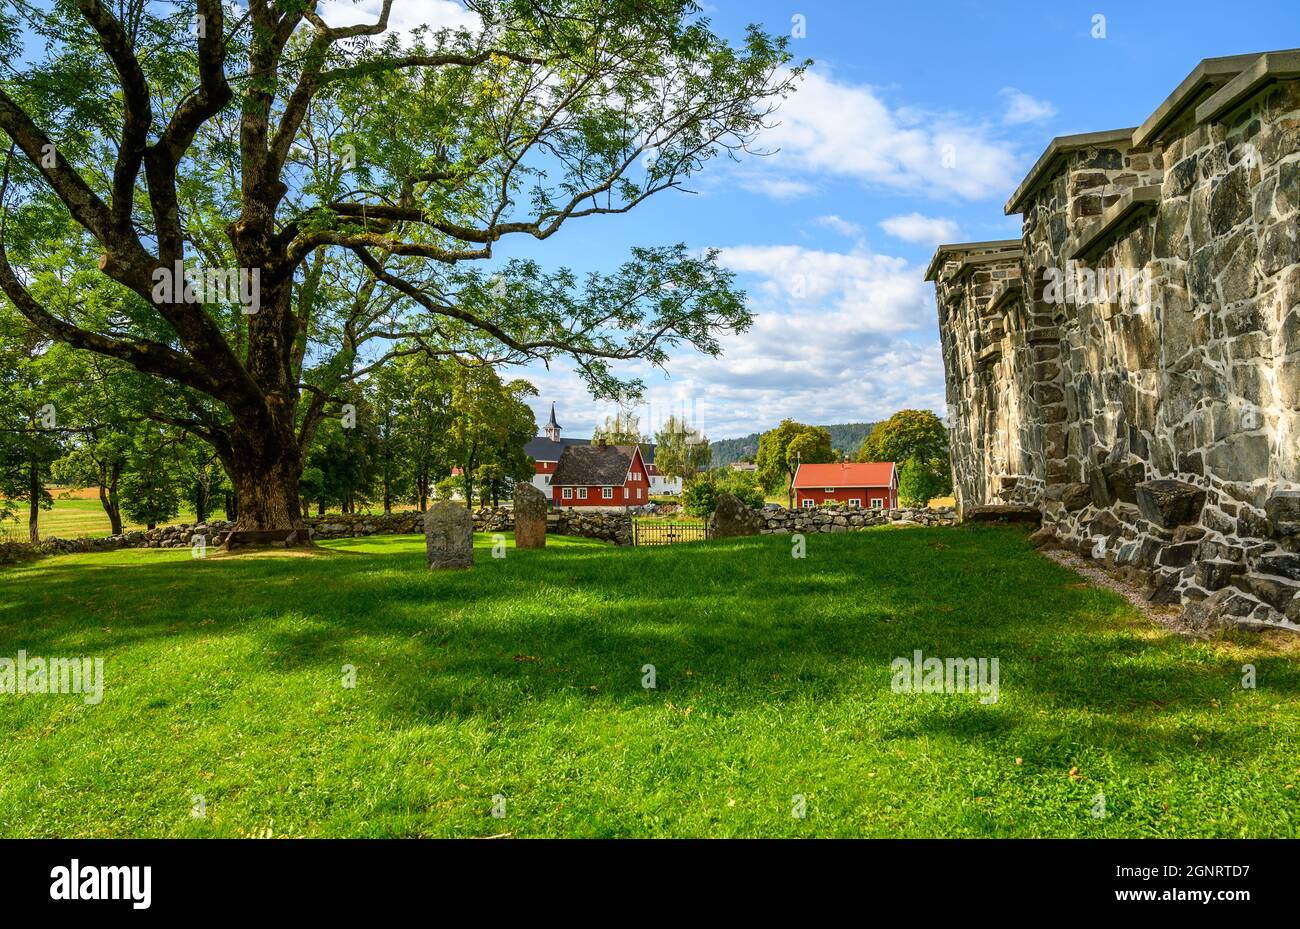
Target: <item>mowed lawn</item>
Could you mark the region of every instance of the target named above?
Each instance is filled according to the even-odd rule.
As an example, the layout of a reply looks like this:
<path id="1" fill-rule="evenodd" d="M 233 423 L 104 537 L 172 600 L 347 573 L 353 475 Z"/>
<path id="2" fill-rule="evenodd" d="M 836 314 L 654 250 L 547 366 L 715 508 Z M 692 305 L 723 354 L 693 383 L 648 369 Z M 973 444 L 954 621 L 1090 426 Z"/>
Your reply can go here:
<path id="1" fill-rule="evenodd" d="M 104 702 L 92 707 L 77 696 L 0 696 L 0 836 L 1295 836 L 1300 834 L 1300 654 L 1287 638 L 1230 637 L 1192 643 L 1155 627 L 1125 603 L 1037 554 L 1017 529 L 958 527 L 809 535 L 805 559 L 793 558 L 788 535 L 631 550 L 554 537 L 546 549 L 491 556 L 492 538 L 479 537 L 478 565 L 468 572 L 429 574 L 418 537 L 385 537 L 329 543 L 318 552 L 191 556 L 189 551 L 135 551 L 66 557 L 0 570 L 0 656 L 104 656 Z M 1000 699 L 982 706 L 976 694 L 905 695 L 890 691 L 890 662 L 918 648 L 928 656 L 999 658 Z M 1257 689 L 1240 686 L 1246 663 L 1257 666 Z M 646 664 L 655 665 L 657 689 L 642 687 Z M 343 687 L 344 665 L 356 666 L 355 688 Z M 806 817 L 792 816 L 798 794 L 806 799 Z M 493 817 L 494 796 L 504 797 L 504 818 Z"/>

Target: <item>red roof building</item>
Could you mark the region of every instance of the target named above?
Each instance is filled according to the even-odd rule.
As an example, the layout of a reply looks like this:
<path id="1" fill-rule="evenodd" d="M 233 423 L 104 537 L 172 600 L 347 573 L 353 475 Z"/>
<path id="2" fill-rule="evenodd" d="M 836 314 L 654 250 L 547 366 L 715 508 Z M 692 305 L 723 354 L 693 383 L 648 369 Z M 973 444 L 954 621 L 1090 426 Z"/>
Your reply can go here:
<path id="1" fill-rule="evenodd" d="M 893 462 L 838 462 L 822 464 L 799 464 L 792 483 L 796 505 L 801 508 L 816 506 L 824 502 L 831 502 L 859 508 L 896 508 L 898 504 L 898 482 L 897 471 Z"/>

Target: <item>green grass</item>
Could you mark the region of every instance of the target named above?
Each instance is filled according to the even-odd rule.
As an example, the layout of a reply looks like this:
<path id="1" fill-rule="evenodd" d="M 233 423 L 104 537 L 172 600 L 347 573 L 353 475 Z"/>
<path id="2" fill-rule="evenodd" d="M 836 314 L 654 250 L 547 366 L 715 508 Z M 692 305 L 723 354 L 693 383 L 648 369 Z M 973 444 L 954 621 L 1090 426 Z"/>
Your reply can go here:
<path id="1" fill-rule="evenodd" d="M 63 497 L 56 491 L 51 509 L 40 511 L 38 519 L 39 534 L 43 538 L 51 537 L 68 538 L 109 536 L 111 524 L 97 496 L 72 498 Z M 26 540 L 28 536 L 28 511 L 25 503 L 11 519 L 0 521 L 0 540 L 11 539 Z M 194 523 L 194 514 L 191 507 L 169 522 L 178 523 Z M 124 517 L 123 528 L 127 530 L 145 528 L 142 524 L 134 523 Z"/>
<path id="2" fill-rule="evenodd" d="M 100 706 L 73 696 L 0 696 L 0 836 L 542 836 L 1297 836 L 1300 825 L 1300 660 L 1285 639 L 1239 637 L 1192 643 L 1160 631 L 1118 598 L 1041 557 L 1015 529 L 973 528 L 890 530 L 808 536 L 806 559 L 794 559 L 786 535 L 631 550 L 554 537 L 546 549 L 490 557 L 491 537 L 480 537 L 479 562 L 471 571 L 429 574 L 414 536 L 343 540 L 310 554 L 282 552 L 191 558 L 188 550 L 136 550 L 50 559 L 0 571 L 0 655 L 104 656 L 107 687 Z M 890 661 L 918 649 L 942 657 L 999 657 L 1000 700 L 983 706 L 974 695 L 900 695 L 890 691 Z M 1258 667 L 1258 689 L 1240 688 L 1241 665 Z M 508 797 L 504 820 L 489 815 L 495 793 Z M 640 686 L 647 662 L 657 667 L 657 690 Z M 794 794 L 807 797 L 807 818 L 790 816 Z M 340 686 L 345 663 L 357 667 L 356 688 Z M 1090 815 L 1098 793 L 1106 795 L 1106 818 Z M 190 816 L 195 794 L 207 803 L 204 819 Z"/>

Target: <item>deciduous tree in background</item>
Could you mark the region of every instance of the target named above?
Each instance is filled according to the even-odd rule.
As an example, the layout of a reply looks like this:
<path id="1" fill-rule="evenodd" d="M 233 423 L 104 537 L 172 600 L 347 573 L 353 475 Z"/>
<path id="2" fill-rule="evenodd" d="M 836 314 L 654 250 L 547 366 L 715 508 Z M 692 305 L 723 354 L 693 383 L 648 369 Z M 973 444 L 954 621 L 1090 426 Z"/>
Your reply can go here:
<path id="1" fill-rule="evenodd" d="M 902 410 L 875 426 L 863 443 L 858 454 L 858 461 L 890 461 L 900 465 L 900 498 L 904 497 L 902 486 L 904 464 L 911 462 L 909 480 L 916 494 L 927 494 L 923 500 L 909 505 L 924 505 L 932 498 L 952 494 L 952 483 L 947 430 L 941 420 L 930 410 Z M 912 496 L 915 502 L 920 496 Z"/>
<path id="2" fill-rule="evenodd" d="M 756 459 L 757 477 L 767 493 L 776 493 L 785 490 L 789 498 L 789 506 L 793 506 L 793 477 L 800 463 L 822 463 L 834 461 L 834 454 L 830 433 L 825 428 L 810 426 L 786 418 L 778 427 L 761 435 Z"/>
<path id="3" fill-rule="evenodd" d="M 684 485 L 690 484 L 702 468 L 708 467 L 711 457 L 710 441 L 704 434 L 674 415 L 670 415 L 655 436 L 655 466 L 661 475 L 682 480 Z"/>

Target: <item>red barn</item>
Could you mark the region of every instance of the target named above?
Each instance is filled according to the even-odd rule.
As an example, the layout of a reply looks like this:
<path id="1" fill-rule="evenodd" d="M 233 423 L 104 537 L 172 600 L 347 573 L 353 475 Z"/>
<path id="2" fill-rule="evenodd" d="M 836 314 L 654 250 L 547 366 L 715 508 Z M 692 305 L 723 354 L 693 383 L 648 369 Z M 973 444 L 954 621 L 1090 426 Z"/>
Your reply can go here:
<path id="1" fill-rule="evenodd" d="M 550 481 L 553 505 L 565 508 L 575 507 L 620 508 L 643 505 L 649 502 L 649 477 L 638 445 L 609 445 L 601 440 L 591 445 L 569 445 L 561 452 Z"/>
<path id="2" fill-rule="evenodd" d="M 797 507 L 812 507 L 828 501 L 854 507 L 890 509 L 898 506 L 898 484 L 897 471 L 893 462 L 872 462 L 862 463 L 839 462 L 823 464 L 800 464 L 792 481 Z"/>

